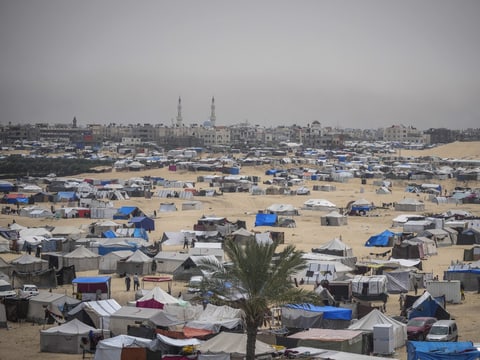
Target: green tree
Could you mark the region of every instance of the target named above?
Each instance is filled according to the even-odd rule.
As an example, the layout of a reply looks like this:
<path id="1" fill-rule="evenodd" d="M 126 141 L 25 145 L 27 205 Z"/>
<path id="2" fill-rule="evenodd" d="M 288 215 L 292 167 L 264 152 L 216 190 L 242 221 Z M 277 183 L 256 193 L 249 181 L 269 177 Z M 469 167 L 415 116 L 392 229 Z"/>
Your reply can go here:
<path id="1" fill-rule="evenodd" d="M 319 298 L 315 293 L 294 286 L 291 280 L 292 276 L 306 267 L 306 262 L 302 257 L 302 253 L 296 250 L 294 246 L 289 245 L 276 254 L 277 244 L 262 244 L 252 241 L 245 245 L 240 245 L 232 240 L 227 240 L 224 249 L 230 261 L 226 266 L 213 262 L 202 262 L 201 267 L 212 275 L 203 282 L 203 287 L 231 301 L 231 305 L 243 309 L 247 340 L 246 359 L 254 359 L 256 338 L 258 328 L 262 326 L 265 314 L 270 306 L 291 303 L 319 303 Z M 231 284 L 227 288 L 224 284 Z"/>

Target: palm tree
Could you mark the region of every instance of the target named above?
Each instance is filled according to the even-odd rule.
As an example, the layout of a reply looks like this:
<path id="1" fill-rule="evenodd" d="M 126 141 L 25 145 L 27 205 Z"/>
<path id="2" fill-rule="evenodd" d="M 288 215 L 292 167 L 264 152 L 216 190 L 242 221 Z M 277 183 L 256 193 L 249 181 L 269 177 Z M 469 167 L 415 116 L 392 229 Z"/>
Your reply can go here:
<path id="1" fill-rule="evenodd" d="M 319 298 L 314 292 L 306 291 L 300 288 L 296 288 L 290 280 L 293 275 L 307 266 L 301 254 L 292 244 L 287 246 L 276 255 L 277 244 L 262 244 L 252 241 L 243 246 L 238 244 L 232 240 L 226 240 L 224 248 L 225 252 L 231 262 L 225 266 L 212 262 L 203 262 L 200 266 L 211 275 L 202 286 L 230 301 L 233 305 L 243 310 L 247 337 L 246 359 L 254 359 L 257 330 L 263 324 L 265 314 L 269 306 L 297 302 L 319 303 Z M 234 296 L 238 299 L 238 294 L 241 294 L 240 300 L 235 301 Z M 227 290 L 225 284 L 230 284 Z"/>

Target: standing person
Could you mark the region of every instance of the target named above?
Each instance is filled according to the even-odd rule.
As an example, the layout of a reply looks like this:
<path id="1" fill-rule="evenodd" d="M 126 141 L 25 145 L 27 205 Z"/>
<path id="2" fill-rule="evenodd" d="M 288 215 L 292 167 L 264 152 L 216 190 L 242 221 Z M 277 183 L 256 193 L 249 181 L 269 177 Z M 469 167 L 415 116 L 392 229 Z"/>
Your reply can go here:
<path id="1" fill-rule="evenodd" d="M 418 283 L 416 278 L 414 281 L 414 292 L 416 296 L 418 292 Z"/>
<path id="2" fill-rule="evenodd" d="M 134 289 L 134 291 L 137 291 L 139 288 L 139 278 L 137 273 L 135 273 L 133 277 Z"/>
<path id="3" fill-rule="evenodd" d="M 403 293 L 401 293 L 399 297 L 399 303 L 401 312 L 403 309 L 404 304 L 405 300 L 405 294 Z"/>
<path id="4" fill-rule="evenodd" d="M 185 234 L 184 239 L 183 249 L 188 249 L 189 245 L 189 242 L 187 237 Z"/>
<path id="5" fill-rule="evenodd" d="M 130 290 L 131 280 L 130 276 L 127 274 L 125 279 L 126 291 L 129 291 Z"/>

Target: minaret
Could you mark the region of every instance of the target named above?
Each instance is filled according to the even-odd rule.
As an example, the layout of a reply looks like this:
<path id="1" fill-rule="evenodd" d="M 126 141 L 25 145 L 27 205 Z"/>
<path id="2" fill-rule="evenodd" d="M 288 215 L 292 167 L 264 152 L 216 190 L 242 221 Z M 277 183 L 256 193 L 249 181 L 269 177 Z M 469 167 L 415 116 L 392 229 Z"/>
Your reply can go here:
<path id="1" fill-rule="evenodd" d="M 211 127 L 215 127 L 216 118 L 215 113 L 215 101 L 214 97 L 212 97 L 211 110 L 210 121 Z"/>
<path id="2" fill-rule="evenodd" d="M 176 125 L 177 127 L 181 127 L 183 121 L 181 112 L 182 110 L 181 99 L 179 96 L 177 110 Z"/>

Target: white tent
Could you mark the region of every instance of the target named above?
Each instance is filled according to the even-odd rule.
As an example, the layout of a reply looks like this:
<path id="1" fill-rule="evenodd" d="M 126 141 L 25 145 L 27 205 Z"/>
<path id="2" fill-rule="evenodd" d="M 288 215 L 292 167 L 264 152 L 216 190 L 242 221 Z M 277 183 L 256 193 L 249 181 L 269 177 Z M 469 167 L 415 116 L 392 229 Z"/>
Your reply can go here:
<path id="1" fill-rule="evenodd" d="M 324 226 L 338 226 L 347 225 L 348 223 L 348 218 L 337 211 L 332 211 L 327 214 L 323 216 L 321 216 L 321 225 Z"/>
<path id="2" fill-rule="evenodd" d="M 139 323 L 146 322 L 152 317 L 162 310 L 158 309 L 145 308 L 141 308 L 129 306 L 122 307 L 114 313 L 110 315 L 110 320 L 109 329 L 113 335 L 127 334 L 127 329 L 129 325 L 133 326 Z"/>
<path id="3" fill-rule="evenodd" d="M 175 203 L 161 203 L 159 208 L 159 212 L 172 212 L 177 211 L 177 207 L 176 207 Z"/>
<path id="4" fill-rule="evenodd" d="M 69 253 L 63 256 L 63 264 L 65 267 L 74 265 L 76 271 L 83 271 L 94 270 L 99 269 L 99 262 L 100 256 L 94 253 L 83 246 L 81 246 Z"/>
<path id="5" fill-rule="evenodd" d="M 134 251 L 128 250 L 121 250 L 119 251 L 114 251 L 107 254 L 101 257 L 99 261 L 99 274 L 104 274 L 115 273 L 117 268 L 117 262 L 123 259 L 126 259 L 132 255 Z"/>
<path id="6" fill-rule="evenodd" d="M 161 251 L 153 258 L 156 263 L 156 268 L 158 273 L 168 274 L 172 274 L 190 255 L 186 253 L 177 252 L 169 251 Z"/>
<path id="7" fill-rule="evenodd" d="M 239 309 L 235 309 L 228 306 L 219 306 L 208 304 L 205 309 L 197 319 L 187 322 L 185 327 L 208 330 L 215 333 L 219 332 L 221 327 L 224 327 L 230 329 L 234 329 L 242 323 L 242 317 L 243 311 Z"/>
<path id="8" fill-rule="evenodd" d="M 156 286 L 143 295 L 143 296 L 134 302 L 137 307 L 158 308 L 162 309 L 164 304 L 175 304 L 179 305 L 185 303 L 184 301 L 174 297 L 162 289 L 160 287 Z M 161 304 L 161 306 L 154 305 L 156 304 Z"/>
<path id="9" fill-rule="evenodd" d="M 328 211 L 338 210 L 336 205 L 329 201 L 324 199 L 310 199 L 306 201 L 305 200 L 303 207 L 303 209 L 307 210 Z"/>
<path id="10" fill-rule="evenodd" d="M 406 324 L 400 322 L 385 315 L 377 309 L 375 309 L 369 313 L 359 320 L 348 327 L 349 330 L 354 330 L 373 331 L 374 326 L 380 324 L 391 324 L 393 327 L 394 343 L 394 347 L 397 348 L 404 346 L 407 339 L 407 328 Z"/>
<path id="11" fill-rule="evenodd" d="M 114 337 L 102 340 L 97 344 L 94 360 L 121 360 L 122 356 L 122 348 L 150 348 L 153 341 L 149 339 L 142 338 L 125 335 L 119 335 Z"/>
<path id="12" fill-rule="evenodd" d="M 289 204 L 272 204 L 265 210 L 269 213 L 285 216 L 296 215 L 298 215 L 298 211 L 293 205 Z"/>
<path id="13" fill-rule="evenodd" d="M 246 356 L 246 349 L 247 335 L 245 334 L 222 332 L 214 337 L 197 346 L 197 349 L 203 354 L 230 354 L 242 356 Z M 275 352 L 275 349 L 271 346 L 259 340 L 256 340 L 255 351 L 256 356 Z"/>
<path id="14" fill-rule="evenodd" d="M 89 301 L 82 302 L 68 312 L 68 317 L 70 318 L 74 317 L 84 321 L 85 322 L 92 323 L 96 328 L 103 329 L 109 329 L 110 316 L 121 308 L 117 301 L 113 299 L 105 299 L 107 300 Z"/>
<path id="15" fill-rule="evenodd" d="M 102 331 L 96 329 L 81 322 L 80 320 L 75 319 L 71 321 L 55 327 L 40 331 L 40 352 L 47 352 L 58 353 L 77 354 L 82 353 L 81 342 L 82 337 L 88 337 L 90 331 L 95 333 L 99 333 Z"/>
<path id="16" fill-rule="evenodd" d="M 416 199 L 412 198 L 405 198 L 396 203 L 395 204 L 395 211 L 424 211 L 425 207 L 424 203 Z"/>
<path id="17" fill-rule="evenodd" d="M 353 256 L 353 251 L 351 247 L 344 243 L 341 239 L 337 238 L 335 238 L 330 241 L 313 250 L 314 252 L 318 253 L 334 255 L 341 256 Z"/>
<path id="18" fill-rule="evenodd" d="M 74 306 L 81 301 L 75 298 L 62 294 L 46 292 L 41 291 L 38 295 L 32 296 L 29 300 L 27 316 L 27 320 L 34 322 L 39 322 L 45 320 L 45 309 L 57 314 L 61 314 L 64 309 L 64 306 Z"/>
<path id="19" fill-rule="evenodd" d="M 31 255 L 25 254 L 15 259 L 10 262 L 16 271 L 25 273 L 32 272 L 36 272 L 46 270 L 48 269 L 48 261 L 33 256 Z"/>
<path id="20" fill-rule="evenodd" d="M 131 274 L 146 275 L 154 273 L 152 267 L 153 259 L 146 255 L 140 250 L 136 250 L 130 257 L 125 260 L 121 260 L 117 262 L 117 271 L 116 269 L 117 274 Z"/>

